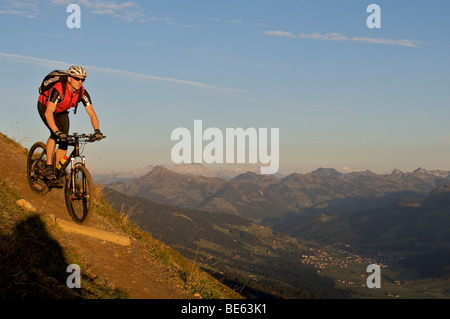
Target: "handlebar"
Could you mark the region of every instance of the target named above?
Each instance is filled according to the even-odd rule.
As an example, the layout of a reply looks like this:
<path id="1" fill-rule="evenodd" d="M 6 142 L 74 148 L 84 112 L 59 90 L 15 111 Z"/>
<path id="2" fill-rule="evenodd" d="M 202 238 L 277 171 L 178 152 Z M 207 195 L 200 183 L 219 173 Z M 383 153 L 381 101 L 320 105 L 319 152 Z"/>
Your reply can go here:
<path id="1" fill-rule="evenodd" d="M 72 135 L 68 135 L 67 138 L 67 142 L 70 144 L 74 144 L 78 142 L 86 142 L 84 143 L 90 142 L 94 142 L 98 140 L 95 138 L 95 134 L 83 134 L 73 133 Z M 108 136 L 103 135 L 103 138 L 101 139 L 104 139 Z"/>

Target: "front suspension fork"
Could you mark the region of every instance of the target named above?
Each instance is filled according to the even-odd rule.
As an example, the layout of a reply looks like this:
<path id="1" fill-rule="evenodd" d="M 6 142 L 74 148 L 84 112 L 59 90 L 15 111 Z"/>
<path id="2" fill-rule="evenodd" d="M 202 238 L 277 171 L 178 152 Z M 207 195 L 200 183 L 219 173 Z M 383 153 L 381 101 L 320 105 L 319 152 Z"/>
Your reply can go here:
<path id="1" fill-rule="evenodd" d="M 85 157 L 83 156 L 79 156 L 81 159 L 81 163 L 75 163 L 75 159 L 73 156 L 71 159 L 71 193 L 74 194 L 76 189 L 75 184 L 75 176 L 76 174 L 75 169 L 76 165 L 81 165 L 85 166 Z M 82 183 L 82 188 L 83 186 L 82 192 L 84 195 L 85 191 L 85 181 L 83 178 Z"/>

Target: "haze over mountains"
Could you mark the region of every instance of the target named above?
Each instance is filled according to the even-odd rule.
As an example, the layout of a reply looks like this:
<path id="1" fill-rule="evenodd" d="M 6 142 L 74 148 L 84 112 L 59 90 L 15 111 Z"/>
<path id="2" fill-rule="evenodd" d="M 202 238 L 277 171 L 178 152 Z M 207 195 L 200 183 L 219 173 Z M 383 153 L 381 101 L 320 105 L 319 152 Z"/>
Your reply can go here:
<path id="1" fill-rule="evenodd" d="M 160 166 L 181 174 L 192 176 L 217 177 L 228 180 L 247 172 L 252 172 L 259 173 L 260 169 L 258 165 L 240 164 L 234 164 L 232 168 L 227 168 L 223 166 L 212 168 L 205 167 L 204 165 L 195 163 L 193 164 L 159 165 Z M 128 181 L 142 176 L 150 172 L 156 166 L 152 165 L 148 165 L 144 167 L 130 170 L 113 172 L 108 174 L 103 173 L 102 171 L 95 168 L 91 168 L 95 175 L 96 179 L 104 181 L 106 180 L 109 183 L 119 181 Z M 284 177 L 284 175 L 278 173 L 273 175 L 279 177 Z"/>

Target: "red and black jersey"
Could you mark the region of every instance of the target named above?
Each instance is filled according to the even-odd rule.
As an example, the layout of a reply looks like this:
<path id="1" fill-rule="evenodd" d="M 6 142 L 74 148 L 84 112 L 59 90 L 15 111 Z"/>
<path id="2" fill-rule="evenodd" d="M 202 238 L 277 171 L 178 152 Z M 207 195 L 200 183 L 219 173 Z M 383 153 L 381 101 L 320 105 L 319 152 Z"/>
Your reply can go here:
<path id="1" fill-rule="evenodd" d="M 56 109 L 55 113 L 61 113 L 67 111 L 71 108 L 77 105 L 79 100 L 82 102 L 85 107 L 92 104 L 91 99 L 87 91 L 82 87 L 78 92 L 72 93 L 69 87 L 69 83 L 63 87 L 62 82 L 57 82 L 49 91 L 45 92 L 39 96 L 39 102 L 45 105 L 47 105 L 49 101 L 56 104 Z M 65 92 L 62 91 L 65 86 Z M 81 93 L 81 99 L 78 98 Z"/>

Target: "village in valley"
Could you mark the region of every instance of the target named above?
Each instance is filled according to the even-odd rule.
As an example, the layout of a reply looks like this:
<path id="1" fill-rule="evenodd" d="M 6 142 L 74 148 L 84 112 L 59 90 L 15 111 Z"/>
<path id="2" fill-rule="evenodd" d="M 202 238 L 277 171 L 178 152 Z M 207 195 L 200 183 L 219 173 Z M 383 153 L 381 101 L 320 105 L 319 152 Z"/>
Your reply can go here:
<path id="1" fill-rule="evenodd" d="M 388 265 L 384 262 L 376 261 L 372 258 L 368 257 L 364 257 L 336 247 L 328 246 L 324 248 L 308 248 L 308 252 L 302 254 L 301 262 L 314 267 L 320 274 L 328 276 L 334 279 L 338 286 L 345 288 L 367 288 L 367 279 L 371 272 L 366 272 L 368 266 L 376 264 L 381 269 L 387 269 Z M 392 294 L 391 292 L 387 292 L 387 297 L 399 298 L 399 294 Z M 401 281 L 395 281 L 395 285 L 402 285 Z"/>
<path id="2" fill-rule="evenodd" d="M 376 264 L 382 267 L 386 267 L 386 266 L 367 257 L 362 257 L 358 255 L 339 249 L 327 249 L 327 250 L 319 248 L 309 248 L 309 254 L 302 254 L 302 263 L 311 265 L 315 267 L 318 271 L 319 274 L 321 270 L 331 267 L 342 268 L 348 268 L 349 264 L 361 264 L 365 265 Z"/>

